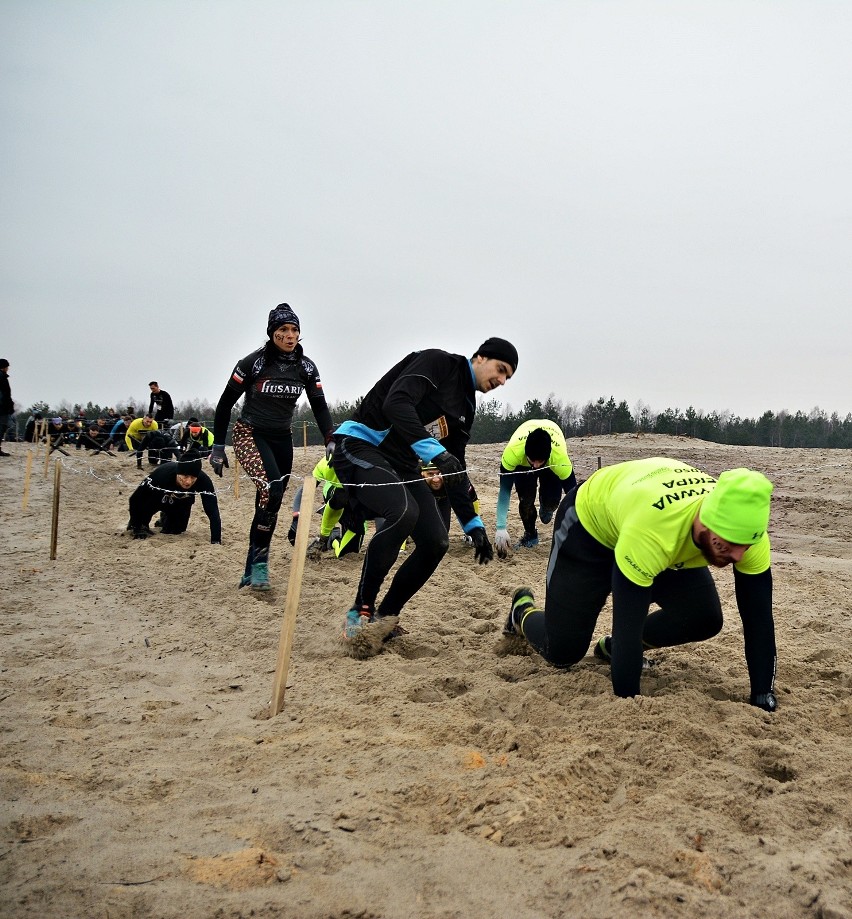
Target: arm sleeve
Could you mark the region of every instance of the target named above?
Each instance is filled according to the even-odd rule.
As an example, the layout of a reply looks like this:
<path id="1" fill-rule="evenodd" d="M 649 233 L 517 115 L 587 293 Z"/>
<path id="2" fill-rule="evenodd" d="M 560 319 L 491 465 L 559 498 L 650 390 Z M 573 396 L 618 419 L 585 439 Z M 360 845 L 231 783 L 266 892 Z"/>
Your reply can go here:
<path id="1" fill-rule="evenodd" d="M 501 464 L 500 471 L 500 478 L 496 512 L 496 529 L 503 529 L 507 528 L 508 513 L 513 483 L 513 475 L 507 471 L 505 467 Z"/>
<path id="2" fill-rule="evenodd" d="M 612 587 L 613 619 L 611 674 L 614 693 L 621 697 L 631 697 L 639 694 L 643 653 L 642 634 L 651 600 L 651 588 L 639 586 L 627 578 L 617 566 L 613 565 Z"/>
<path id="3" fill-rule="evenodd" d="M 759 695 L 773 691 L 777 661 L 772 604 L 772 583 L 771 568 L 757 575 L 744 574 L 734 569 L 735 591 L 738 609 L 743 625 L 745 652 L 752 695 Z"/>
<path id="4" fill-rule="evenodd" d="M 204 483 L 201 497 L 203 509 L 209 520 L 210 526 L 210 533 L 211 543 L 220 542 L 222 533 L 221 526 L 221 519 L 218 505 L 218 501 L 212 481 L 205 473 L 208 482 Z"/>
<path id="5" fill-rule="evenodd" d="M 224 445 L 227 435 L 228 427 L 230 422 L 231 410 L 242 394 L 242 391 L 235 388 L 229 383 L 223 392 L 217 404 L 214 420 L 214 428 L 213 435 L 215 444 Z"/>
<path id="6" fill-rule="evenodd" d="M 317 423 L 326 444 L 331 437 L 334 425 L 325 397 L 321 391 L 315 392 L 311 389 L 308 390 L 308 400 Z"/>
<path id="7" fill-rule="evenodd" d="M 172 400 L 169 394 L 165 393 L 163 401 L 163 417 L 170 419 L 174 417 L 174 408 Z"/>

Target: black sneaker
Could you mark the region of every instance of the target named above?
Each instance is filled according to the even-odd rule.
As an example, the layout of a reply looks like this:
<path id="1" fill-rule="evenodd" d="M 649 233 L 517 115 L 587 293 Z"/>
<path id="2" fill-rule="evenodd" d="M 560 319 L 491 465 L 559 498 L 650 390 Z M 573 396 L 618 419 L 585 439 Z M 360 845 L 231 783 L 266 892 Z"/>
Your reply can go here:
<path id="1" fill-rule="evenodd" d="M 538 546 L 539 542 L 539 535 L 537 530 L 533 530 L 532 532 L 525 532 L 514 548 L 517 550 L 525 548 L 534 548 Z"/>
<path id="2" fill-rule="evenodd" d="M 594 647 L 593 653 L 595 657 L 604 662 L 611 663 L 611 643 L 612 641 L 611 636 L 607 635 L 600 638 Z"/>
<path id="3" fill-rule="evenodd" d="M 608 635 L 600 638 L 594 647 L 593 652 L 594 657 L 606 663 L 611 663 L 612 657 L 612 637 Z M 657 663 L 655 659 L 643 655 L 642 660 L 642 670 L 647 671 L 654 667 Z"/>
<path id="4" fill-rule="evenodd" d="M 531 588 L 527 587 L 521 587 L 514 592 L 512 600 L 512 605 L 505 624 L 503 628 L 503 634 L 508 636 L 521 634 L 517 617 L 527 606 L 533 605 L 535 601 Z"/>

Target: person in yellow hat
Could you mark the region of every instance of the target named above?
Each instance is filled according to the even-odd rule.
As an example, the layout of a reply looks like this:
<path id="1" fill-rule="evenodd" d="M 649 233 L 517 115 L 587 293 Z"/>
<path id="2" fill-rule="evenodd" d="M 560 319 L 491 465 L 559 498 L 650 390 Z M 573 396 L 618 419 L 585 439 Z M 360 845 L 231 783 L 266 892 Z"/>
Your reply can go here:
<path id="1" fill-rule="evenodd" d="M 774 691 L 776 663 L 768 525 L 773 484 L 760 472 L 743 468 L 722 472 L 718 480 L 688 463 L 662 456 L 604 466 L 562 500 L 555 519 L 544 609 L 538 606 L 529 587 L 516 589 L 504 634 L 524 636 L 531 646 L 555 666 L 566 668 L 579 661 L 589 648 L 600 611 L 612 594 L 612 635 L 601 637 L 594 647 L 595 656 L 610 663 L 613 689 L 619 697 L 639 695 L 644 650 L 707 640 L 720 632 L 723 621 L 721 602 L 708 566 L 720 568 L 732 565 L 737 606 L 742 621 L 752 705 L 774 712 L 777 702 Z M 649 613 L 652 602 L 660 607 Z"/>

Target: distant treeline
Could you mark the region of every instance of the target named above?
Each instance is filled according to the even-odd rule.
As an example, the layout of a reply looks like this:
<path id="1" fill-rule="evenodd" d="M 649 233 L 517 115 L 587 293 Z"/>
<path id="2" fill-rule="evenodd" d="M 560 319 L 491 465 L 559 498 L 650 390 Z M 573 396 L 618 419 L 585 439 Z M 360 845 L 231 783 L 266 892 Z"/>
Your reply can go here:
<path id="1" fill-rule="evenodd" d="M 546 418 L 559 423 L 567 437 L 622 433 L 652 433 L 687 436 L 716 443 L 746 446 L 852 448 L 852 412 L 841 419 L 836 412 L 829 415 L 817 407 L 808 412 L 766 411 L 758 419 L 742 418 L 727 411 L 704 413 L 689 406 L 684 410 L 671 407 L 657 413 L 640 400 L 631 410 L 626 401 L 602 397 L 582 405 L 558 400 L 551 395 L 543 402 L 536 399 L 527 401 L 519 412 L 513 412 L 494 398 L 480 402 L 471 435 L 471 444 L 505 443 L 520 424 L 533 418 Z M 38 411 L 47 416 L 75 417 L 81 409 L 88 420 L 107 413 L 108 407 L 89 402 L 84 407 L 63 402 L 54 408 L 39 402 L 19 414 L 18 423 L 22 430 L 28 414 Z M 321 439 L 308 404 L 304 400 L 298 406 L 293 425 L 295 444 L 317 445 Z M 176 421 L 194 417 L 211 426 L 216 406 L 205 400 L 175 402 Z M 350 417 L 361 400 L 352 403 L 345 401 L 329 404 L 335 425 Z M 148 407 L 148 397 L 135 403 L 139 415 Z M 241 410 L 239 404 L 232 412 L 232 427 Z M 115 409 L 122 413 L 131 403 L 116 404 Z"/>

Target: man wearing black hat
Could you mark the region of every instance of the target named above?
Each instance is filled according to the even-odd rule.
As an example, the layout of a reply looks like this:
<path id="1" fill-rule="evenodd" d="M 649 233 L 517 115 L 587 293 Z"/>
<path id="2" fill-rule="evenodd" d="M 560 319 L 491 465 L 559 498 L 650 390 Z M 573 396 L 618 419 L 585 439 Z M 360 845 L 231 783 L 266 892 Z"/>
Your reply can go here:
<path id="1" fill-rule="evenodd" d="M 341 482 L 352 489 L 369 517 L 382 518 L 384 523 L 368 544 L 354 602 L 344 625 L 344 640 L 352 641 L 373 621 L 399 616 L 406 602 L 426 583 L 449 548 L 448 532 L 431 488 L 421 475 L 423 465 L 432 463 L 441 475 L 451 505 L 465 533 L 470 536 L 480 565 L 493 559 L 493 551 L 482 522 L 473 505 L 465 465 L 465 451 L 476 409 L 475 392 L 491 393 L 514 375 L 519 360 L 515 347 L 503 338 L 488 338 L 470 359 L 435 348 L 411 353 L 386 373 L 364 397 L 352 418 L 336 428 L 333 467 Z M 398 557 L 400 545 L 411 536 L 416 547 L 398 569 L 381 603 L 377 605 L 379 590 Z"/>
<path id="2" fill-rule="evenodd" d="M 143 480 L 129 498 L 130 520 L 128 527 L 132 531 L 134 539 L 144 539 L 154 534 L 149 525 L 152 517 L 157 512 L 161 513 L 162 534 L 179 534 L 186 531 L 196 495 L 200 495 L 203 508 L 210 522 L 210 541 L 214 544 L 221 543 L 221 521 L 215 489 L 209 476 L 203 472 L 201 458 L 190 450 L 176 462 L 162 464 Z"/>

